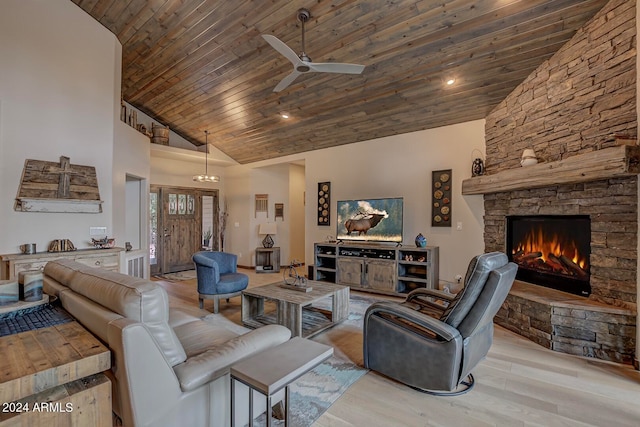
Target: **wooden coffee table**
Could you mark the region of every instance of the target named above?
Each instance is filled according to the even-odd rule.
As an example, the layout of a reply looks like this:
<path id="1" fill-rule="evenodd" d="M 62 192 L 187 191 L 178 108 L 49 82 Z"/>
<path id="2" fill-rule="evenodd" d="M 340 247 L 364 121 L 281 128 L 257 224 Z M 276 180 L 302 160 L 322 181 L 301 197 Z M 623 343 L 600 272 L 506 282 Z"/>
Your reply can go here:
<path id="1" fill-rule="evenodd" d="M 293 337 L 297 336 L 310 337 L 346 319 L 349 313 L 349 287 L 325 282 L 309 281 L 308 284 L 313 290 L 307 293 L 279 287 L 282 282 L 247 289 L 242 292 L 242 319 L 244 326 L 256 328 L 269 324 L 280 324 L 290 329 Z M 275 310 L 265 314 L 265 300 L 275 302 Z M 330 304 L 317 305 L 321 302 L 330 302 Z"/>

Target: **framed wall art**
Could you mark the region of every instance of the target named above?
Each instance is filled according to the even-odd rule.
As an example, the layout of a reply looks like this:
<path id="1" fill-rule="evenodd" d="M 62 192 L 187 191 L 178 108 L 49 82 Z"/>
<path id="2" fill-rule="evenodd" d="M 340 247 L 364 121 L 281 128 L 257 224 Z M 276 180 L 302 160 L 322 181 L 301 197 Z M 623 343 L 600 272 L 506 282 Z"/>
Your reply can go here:
<path id="1" fill-rule="evenodd" d="M 437 227 L 451 227 L 452 219 L 452 169 L 432 171 L 432 199 L 431 203 L 432 217 L 432 226 Z"/>
<path id="2" fill-rule="evenodd" d="M 257 217 L 258 212 L 262 212 L 265 213 L 265 214 L 268 219 L 268 194 L 256 194 L 255 197 L 255 208 L 254 217 Z"/>
<path id="3" fill-rule="evenodd" d="M 275 219 L 282 218 L 280 219 L 284 220 L 284 203 L 275 203 L 275 208 L 274 206 L 275 212 Z"/>
<path id="4" fill-rule="evenodd" d="M 317 191 L 318 198 L 317 225 L 322 226 L 330 226 L 330 208 L 331 186 L 331 182 L 319 182 L 318 185 L 318 193 Z"/>

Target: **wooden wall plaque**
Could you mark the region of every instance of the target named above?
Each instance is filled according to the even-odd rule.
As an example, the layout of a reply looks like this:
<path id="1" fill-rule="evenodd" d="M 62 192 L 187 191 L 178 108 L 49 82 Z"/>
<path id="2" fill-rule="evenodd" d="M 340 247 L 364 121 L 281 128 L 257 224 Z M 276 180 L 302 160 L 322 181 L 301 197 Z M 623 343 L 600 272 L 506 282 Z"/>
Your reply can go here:
<path id="1" fill-rule="evenodd" d="M 97 213 L 102 212 L 102 203 L 99 192 L 98 183 L 95 167 L 71 164 L 69 157 L 61 156 L 60 163 L 29 159 L 26 160 L 14 207 L 15 211 L 48 212 Z"/>
<path id="2" fill-rule="evenodd" d="M 452 169 L 446 170 L 432 171 L 432 226 L 437 227 L 451 227 L 452 219 Z"/>
<path id="3" fill-rule="evenodd" d="M 330 226 L 330 212 L 331 182 L 319 182 L 318 185 L 318 190 L 317 194 L 318 200 L 317 225 L 322 226 Z"/>

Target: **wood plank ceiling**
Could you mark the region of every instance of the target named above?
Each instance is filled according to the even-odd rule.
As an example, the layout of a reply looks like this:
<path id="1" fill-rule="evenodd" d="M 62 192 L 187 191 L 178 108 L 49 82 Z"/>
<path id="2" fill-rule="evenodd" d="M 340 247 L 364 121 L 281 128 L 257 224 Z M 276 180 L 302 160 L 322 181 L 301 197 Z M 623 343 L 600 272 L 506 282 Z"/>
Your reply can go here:
<path id="1" fill-rule="evenodd" d="M 115 34 L 123 46 L 122 98 L 170 127 L 196 145 L 204 144 L 204 129 L 211 131 L 209 141 L 240 163 L 244 163 L 484 118 L 496 105 L 546 59 L 556 52 L 581 26 L 606 4 L 606 0 L 221 0 L 71 0 Z M 316 62 L 347 62 L 367 65 L 362 75 L 304 74 L 282 92 L 273 93 L 274 86 L 291 71 L 291 64 L 266 43 L 260 35 L 273 34 L 297 52 L 301 51 L 301 33 L 296 11 L 302 7 L 310 9 L 312 17 L 306 25 L 306 53 Z M 278 113 L 287 112 L 292 116 L 286 121 Z M 444 82 L 451 77 L 457 81 L 449 87 Z"/>

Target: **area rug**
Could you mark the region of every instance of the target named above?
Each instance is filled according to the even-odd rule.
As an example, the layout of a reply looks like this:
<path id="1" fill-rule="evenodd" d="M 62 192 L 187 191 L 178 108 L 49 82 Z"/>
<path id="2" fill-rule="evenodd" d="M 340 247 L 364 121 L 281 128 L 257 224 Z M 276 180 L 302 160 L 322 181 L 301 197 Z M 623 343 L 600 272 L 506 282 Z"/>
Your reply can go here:
<path id="1" fill-rule="evenodd" d="M 195 279 L 197 278 L 195 269 L 191 270 L 187 270 L 173 273 L 168 273 L 159 275 L 155 275 L 154 277 L 170 281 L 182 281 Z"/>
<path id="2" fill-rule="evenodd" d="M 289 425 L 299 427 L 309 427 L 354 383 L 368 371 L 348 361 L 332 357 L 295 381 L 290 387 L 290 402 Z M 253 425 L 264 426 L 266 418 L 263 414 L 256 421 Z M 285 421 L 275 419 L 272 425 L 277 426 L 283 426 Z"/>
<path id="3" fill-rule="evenodd" d="M 294 382 L 290 387 L 290 414 L 289 425 L 297 427 L 307 427 L 312 425 L 349 387 L 365 374 L 368 370 L 349 360 L 338 347 L 334 346 L 334 356 L 307 373 Z M 351 295 L 350 300 L 350 311 L 348 319 L 333 328 L 326 331 L 312 339 L 330 344 L 327 336 L 334 330 L 340 330 L 353 335 L 353 339 L 362 340 L 362 319 L 367 307 L 380 299 L 373 297 Z M 220 314 L 211 314 L 202 318 L 206 321 L 218 326 L 225 326 L 240 334 L 247 329 L 229 320 Z M 254 425 L 259 426 L 265 426 L 265 414 L 256 419 Z M 282 426 L 285 422 L 274 419 L 273 426 Z"/>

